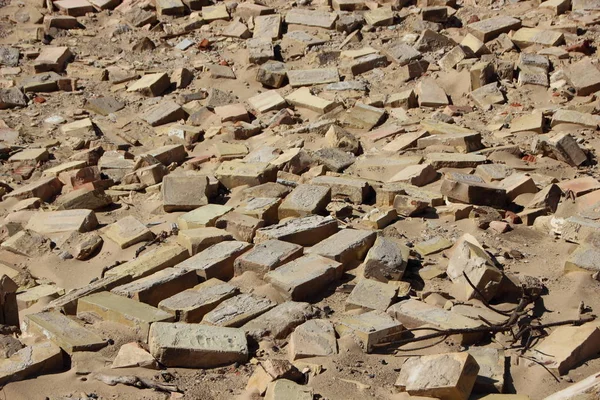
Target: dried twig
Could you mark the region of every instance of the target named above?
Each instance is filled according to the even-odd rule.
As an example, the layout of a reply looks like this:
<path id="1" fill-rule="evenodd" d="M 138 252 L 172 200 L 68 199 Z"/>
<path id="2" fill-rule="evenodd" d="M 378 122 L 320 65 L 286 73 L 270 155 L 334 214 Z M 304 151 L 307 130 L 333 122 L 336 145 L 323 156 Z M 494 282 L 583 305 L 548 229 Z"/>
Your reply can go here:
<path id="1" fill-rule="evenodd" d="M 101 374 L 97 374 L 93 377 L 99 381 L 104 383 L 110 386 L 114 386 L 118 384 L 123 384 L 129 386 L 133 386 L 142 389 L 152 389 L 163 392 L 182 392 L 176 385 L 159 383 L 153 380 L 132 375 L 112 376 Z"/>

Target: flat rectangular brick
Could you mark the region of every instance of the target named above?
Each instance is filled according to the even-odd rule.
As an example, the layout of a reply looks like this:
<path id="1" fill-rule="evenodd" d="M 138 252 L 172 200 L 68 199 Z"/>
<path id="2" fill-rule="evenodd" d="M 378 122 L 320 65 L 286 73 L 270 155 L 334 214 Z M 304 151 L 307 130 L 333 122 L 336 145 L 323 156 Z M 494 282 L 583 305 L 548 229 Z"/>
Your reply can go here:
<path id="1" fill-rule="evenodd" d="M 134 329 L 137 336 L 145 341 L 147 339 L 149 330 L 151 325 L 156 322 L 168 322 L 174 320 L 174 315 L 146 304 L 108 292 L 100 292 L 80 299 L 78 303 L 77 314 L 79 316 L 85 313 L 90 313 L 105 321 L 109 321 L 121 324 Z"/>
<path id="2" fill-rule="evenodd" d="M 27 316 L 24 322 L 27 331 L 31 334 L 38 334 L 44 336 L 54 342 L 69 354 L 82 351 L 96 351 L 106 346 L 107 342 L 103 340 L 100 336 L 81 325 L 71 318 L 57 312 L 42 312 L 35 314 L 31 314 Z"/>

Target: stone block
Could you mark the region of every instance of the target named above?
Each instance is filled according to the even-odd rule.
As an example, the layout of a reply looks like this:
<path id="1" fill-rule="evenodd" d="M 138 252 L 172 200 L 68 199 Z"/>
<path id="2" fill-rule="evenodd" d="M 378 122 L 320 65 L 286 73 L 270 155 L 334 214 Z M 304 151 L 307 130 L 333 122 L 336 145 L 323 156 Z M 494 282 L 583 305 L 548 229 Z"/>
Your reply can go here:
<path id="1" fill-rule="evenodd" d="M 55 7 L 59 9 L 61 13 L 71 16 L 77 17 L 84 16 L 88 13 L 94 12 L 94 7 L 88 1 L 84 0 L 62 0 L 58 1 L 54 1 L 53 3 Z"/>
<path id="2" fill-rule="evenodd" d="M 166 268 L 171 267 L 183 261 L 189 257 L 188 251 L 184 248 L 177 244 L 165 244 L 142 254 L 136 258 L 107 271 L 106 276 L 120 276 L 129 275 L 135 279 L 147 276 Z"/>
<path id="3" fill-rule="evenodd" d="M 254 246 L 251 250 L 243 254 L 234 261 L 234 270 L 236 277 L 248 271 L 252 271 L 261 277 L 265 274 L 275 269 L 280 266 L 300 257 L 303 255 L 303 247 L 298 245 L 277 240 L 268 240 Z"/>
<path id="4" fill-rule="evenodd" d="M 473 387 L 479 370 L 477 362 L 469 353 L 451 353 L 414 357 L 410 357 L 403 365 L 395 386 L 402 391 L 406 391 L 412 396 L 427 396 L 441 398 L 447 400 L 468 400 Z"/>
<path id="5" fill-rule="evenodd" d="M 237 240 L 248 242 L 252 242 L 257 230 L 265 226 L 265 222 L 256 218 L 239 213 L 233 211 L 224 215 L 216 221 L 216 227 L 224 230 L 228 232 Z"/>
<path id="6" fill-rule="evenodd" d="M 222 163 L 215 172 L 217 178 L 226 188 L 231 189 L 235 187 L 244 185 L 255 186 L 268 182 L 274 182 L 276 179 L 276 169 L 268 163 L 258 162 L 246 162 L 238 160 L 230 160 Z"/>
<path id="7" fill-rule="evenodd" d="M 224 301 L 237 295 L 239 292 L 238 288 L 216 279 L 211 279 L 200 284 L 169 297 L 159 302 L 158 307 L 162 310 L 174 314 L 178 322 L 196 323 L 200 322 L 204 316 Z"/>
<path id="8" fill-rule="evenodd" d="M 331 189 L 326 186 L 303 184 L 297 186 L 284 200 L 278 208 L 278 215 L 280 220 L 289 217 L 304 217 L 313 214 L 319 214 L 324 212 L 327 205 L 331 200 Z"/>
<path id="9" fill-rule="evenodd" d="M 555 30 L 547 30 L 535 28 L 530 28 L 522 27 L 514 33 L 511 39 L 520 49 L 523 49 L 533 45 L 537 45 L 547 47 L 558 46 L 564 43 L 564 36 L 562 32 Z"/>
<path id="10" fill-rule="evenodd" d="M 146 304 L 121 296 L 108 292 L 99 292 L 79 299 L 77 309 L 77 315 L 81 316 L 87 313 L 92 314 L 102 320 L 121 324 L 134 329 L 136 335 L 144 341 L 146 340 L 151 325 L 158 322 L 169 322 L 174 320 L 174 316 L 171 314 Z"/>
<path id="11" fill-rule="evenodd" d="M 309 86 L 325 84 L 339 82 L 340 80 L 337 68 L 319 68 L 321 69 L 287 70 L 287 75 L 290 85 L 294 88 L 304 86 Z"/>
<path id="12" fill-rule="evenodd" d="M 184 110 L 176 103 L 172 101 L 162 101 L 162 102 L 142 113 L 140 118 L 150 125 L 154 127 L 185 119 L 186 115 Z"/>
<path id="13" fill-rule="evenodd" d="M 257 71 L 256 80 L 265 86 L 269 87 L 278 88 L 283 86 L 287 79 L 287 69 L 286 64 L 278 61 L 266 61 L 259 67 Z M 263 57 L 262 55 L 257 59 L 253 58 L 254 62 L 258 62 L 262 60 L 266 57 L 266 53 Z M 262 50 L 261 54 L 265 53 Z"/>
<path id="14" fill-rule="evenodd" d="M 64 71 L 66 65 L 69 60 L 73 58 L 73 54 L 68 47 L 46 47 L 41 51 L 39 56 L 35 60 L 33 66 L 36 73 L 53 71 L 56 72 L 60 72 Z"/>
<path id="15" fill-rule="evenodd" d="M 467 351 L 475 360 L 479 366 L 479 372 L 473 390 L 474 392 L 483 393 L 491 393 L 495 392 L 500 393 L 504 393 L 504 378 L 506 366 L 506 358 L 505 351 L 493 348 L 481 347 L 472 347 Z"/>
<path id="16" fill-rule="evenodd" d="M 395 301 L 397 293 L 397 288 L 388 284 L 369 279 L 360 279 L 346 300 L 345 307 L 346 311 L 353 310 L 371 311 L 372 310 L 386 311 L 391 304 Z"/>
<path id="17" fill-rule="evenodd" d="M 50 212 L 38 212 L 29 222 L 25 228 L 42 234 L 66 232 L 88 232 L 93 230 L 97 227 L 98 222 L 94 212 L 90 210 L 77 209 L 79 210 L 52 211 Z"/>
<path id="18" fill-rule="evenodd" d="M 427 303 L 412 299 L 401 301 L 388 308 L 387 313 L 396 319 L 405 327 L 409 329 L 424 326 L 431 326 L 440 329 L 453 329 L 476 328 L 483 326 L 481 322 Z M 462 344 L 471 344 L 476 342 L 484 336 L 480 333 L 467 333 L 463 334 L 450 336 Z"/>
<path id="19" fill-rule="evenodd" d="M 380 7 L 378 8 L 372 9 L 364 13 L 365 22 L 369 25 L 374 26 L 385 26 L 392 25 L 394 20 L 394 14 L 391 7 Z"/>
<path id="20" fill-rule="evenodd" d="M 481 164 L 484 164 L 487 160 L 486 156 L 474 154 L 438 153 L 428 153 L 425 160 L 437 170 L 444 168 L 474 168 Z"/>
<path id="21" fill-rule="evenodd" d="M 312 216 L 288 220 L 272 226 L 261 228 L 256 231 L 255 243 L 260 243 L 270 239 L 276 239 L 304 246 L 311 246 L 325 239 L 338 231 L 338 225 L 335 219 L 331 217 Z"/>
<path id="22" fill-rule="evenodd" d="M 177 220 L 178 225 L 180 228 L 185 230 L 197 228 L 202 228 L 214 226 L 217 220 L 225 214 L 231 211 L 233 209 L 228 206 L 224 206 L 216 204 L 206 204 L 208 205 L 201 206 L 194 210 L 180 216 Z"/>
<path id="23" fill-rule="evenodd" d="M 219 229 L 214 227 L 200 227 L 202 228 L 188 229 L 179 231 L 177 238 L 179 244 L 186 248 L 191 256 L 196 254 L 215 244 L 219 243 L 223 241 L 232 240 L 233 236 L 228 232 L 223 229 Z"/>
<path id="24" fill-rule="evenodd" d="M 575 139 L 569 133 L 561 133 L 549 139 L 548 143 L 550 146 L 553 153 L 557 159 L 575 167 L 579 166 L 587 162 L 587 155 L 580 147 Z"/>
<path id="25" fill-rule="evenodd" d="M 218 305 L 204 316 L 202 323 L 205 324 L 226 327 L 240 327 L 246 323 L 273 308 L 277 305 L 269 299 L 249 294 L 241 294 L 225 300 Z"/>
<path id="26" fill-rule="evenodd" d="M 364 262 L 364 271 L 363 273 L 365 278 L 384 282 L 400 280 L 404 274 L 407 265 L 409 253 L 409 249 L 394 238 L 378 237 L 375 242 L 366 255 Z"/>
<path id="27" fill-rule="evenodd" d="M 194 270 L 201 279 L 206 280 L 213 278 L 228 280 L 234 276 L 234 269 L 233 265 L 236 258 L 251 248 L 251 244 L 238 241 L 225 241 L 211 246 L 185 261 L 178 264 L 177 268 L 186 271 Z"/>
<path id="28" fill-rule="evenodd" d="M 342 264 L 327 258 L 311 254 L 299 258 L 285 264 L 265 274 L 265 280 L 269 283 L 279 292 L 281 296 L 288 300 L 301 301 L 313 298 L 321 294 L 325 290 L 341 276 L 343 269 Z"/>
<path id="29" fill-rule="evenodd" d="M 445 92 L 437 83 L 433 78 L 426 78 L 419 82 L 416 90 L 418 97 L 419 106 L 424 107 L 438 107 L 447 106 L 449 103 L 447 94 Z"/>
<path id="30" fill-rule="evenodd" d="M 316 254 L 339 262 L 345 266 L 350 266 L 349 263 L 362 261 L 367 253 L 374 243 L 376 238 L 375 232 L 365 230 L 343 229 L 325 239 L 305 251 L 309 254 Z"/>
<path id="31" fill-rule="evenodd" d="M 207 195 L 208 187 L 208 177 L 199 175 L 183 175 L 179 176 L 169 175 L 163 178 L 162 190 L 163 202 L 163 207 L 166 212 L 181 211 L 189 211 L 208 204 L 208 199 Z"/>
<path id="32" fill-rule="evenodd" d="M 600 349 L 600 330 L 597 325 L 591 324 L 586 324 L 581 326 L 559 326 L 546 338 L 540 344 L 536 346 L 535 358 L 542 362 L 550 368 L 556 369 L 562 375 L 566 374 L 571 369 L 586 361 L 590 358 L 596 356 Z"/>
<path id="33" fill-rule="evenodd" d="M 341 176 L 319 176 L 311 179 L 311 184 L 319 186 L 325 186 L 331 188 L 331 199 L 341 199 L 346 200 L 346 199 L 355 204 L 363 204 L 370 193 L 370 187 L 365 180 Z"/>
<path id="34" fill-rule="evenodd" d="M 500 90 L 497 83 L 495 82 L 480 87 L 474 90 L 470 94 L 470 96 L 478 107 L 482 110 L 489 110 L 493 105 L 505 103 L 505 99 L 504 95 Z"/>
<path id="35" fill-rule="evenodd" d="M 285 339 L 298 326 L 315 316 L 319 311 L 308 303 L 288 301 L 280 304 L 245 324 L 242 328 L 250 336 L 258 340 L 268 336 L 274 339 Z"/>
<path id="36" fill-rule="evenodd" d="M 286 106 L 286 101 L 278 92 L 274 90 L 269 90 L 249 98 L 248 102 L 252 108 L 260 113 L 264 113 L 269 111 L 278 110 Z"/>
<path id="37" fill-rule="evenodd" d="M 576 90 L 576 94 L 579 96 L 586 96 L 600 90 L 600 72 L 587 56 L 580 61 L 570 65 L 567 69 L 566 72 L 569 82 Z"/>
<path id="38" fill-rule="evenodd" d="M 354 315 L 343 316 L 335 322 L 335 329 L 340 337 L 347 336 L 352 336 L 361 346 L 366 353 L 370 353 L 380 344 L 392 342 L 401 338 L 404 328 L 399 322 L 384 312 L 378 311 L 371 311 L 360 315 L 352 316 Z"/>
<path id="39" fill-rule="evenodd" d="M 337 18 L 337 14 L 316 10 L 294 8 L 287 12 L 285 18 L 285 22 L 289 25 L 299 25 L 315 27 L 328 29 L 332 29 Z"/>
<path id="40" fill-rule="evenodd" d="M 148 304 L 155 307 L 163 300 L 173 295 L 196 285 L 198 280 L 197 275 L 192 271 L 185 271 L 171 267 L 164 269 L 146 277 L 138 279 L 132 282 L 113 288 L 110 292 L 123 296 Z"/>
<path id="41" fill-rule="evenodd" d="M 281 34 L 281 14 L 272 14 L 270 15 L 262 15 L 254 17 L 254 25 L 253 38 L 262 38 L 267 39 L 270 41 L 279 39 Z"/>
<path id="42" fill-rule="evenodd" d="M 499 16 L 472 23 L 467 26 L 467 30 L 474 36 L 483 42 L 487 42 L 497 37 L 501 34 L 510 32 L 512 30 L 518 30 L 521 26 L 521 22 L 519 19 L 507 16 Z"/>
<path id="43" fill-rule="evenodd" d="M 170 81 L 169 77 L 167 73 L 155 73 L 146 75 L 145 75 L 137 81 L 130 85 L 127 89 L 128 92 L 137 92 L 145 96 L 149 97 L 153 97 L 160 96 L 170 85 Z"/>
<path id="44" fill-rule="evenodd" d="M 32 198 L 39 198 L 44 201 L 49 202 L 60 193 L 63 185 L 59 179 L 55 177 L 46 177 L 20 187 L 5 195 L 5 198 L 14 198 L 21 200 Z"/>
<path id="45" fill-rule="evenodd" d="M 73 319 L 57 312 L 42 312 L 28 315 L 24 320 L 25 330 L 31 334 L 36 335 L 40 335 L 50 340 L 60 347 L 66 352 L 70 354 L 83 351 L 96 351 L 106 346 L 107 342 L 102 339 L 99 335 L 87 329 Z"/>
<path id="46" fill-rule="evenodd" d="M 291 93 L 285 98 L 288 103 L 297 107 L 309 109 L 310 110 L 322 114 L 326 113 L 337 107 L 337 103 L 329 100 L 323 99 L 317 96 L 312 95 L 308 88 L 301 88 Z"/>
<path id="47" fill-rule="evenodd" d="M 243 330 L 235 328 L 228 328 L 195 324 L 177 323 L 165 323 L 159 322 L 152 325 L 148 340 L 149 348 L 152 355 L 162 364 L 169 367 L 196 368 L 211 368 L 236 363 L 245 363 L 248 358 L 248 344 Z"/>
<path id="48" fill-rule="evenodd" d="M 338 353 L 338 347 L 333 324 L 329 320 L 316 319 L 308 321 L 297 327 L 291 335 L 288 348 L 291 361 L 305 358 L 332 356 Z"/>
<path id="49" fill-rule="evenodd" d="M 10 382 L 18 381 L 41 375 L 60 371 L 63 367 L 63 354 L 60 347 L 50 341 L 42 341 L 23 348 L 18 351 L 7 358 L 0 359 L 0 384 L 3 385 Z"/>
<path id="50" fill-rule="evenodd" d="M 123 249 L 138 243 L 151 240 L 154 238 L 154 234 L 143 224 L 133 216 L 127 216 L 108 226 L 103 232 L 107 237 L 115 242 Z"/>

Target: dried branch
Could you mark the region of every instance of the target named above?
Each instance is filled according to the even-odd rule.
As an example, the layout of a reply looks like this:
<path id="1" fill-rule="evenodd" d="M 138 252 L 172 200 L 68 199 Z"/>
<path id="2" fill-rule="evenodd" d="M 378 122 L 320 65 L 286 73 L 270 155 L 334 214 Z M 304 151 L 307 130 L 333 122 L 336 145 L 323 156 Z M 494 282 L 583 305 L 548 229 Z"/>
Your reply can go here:
<path id="1" fill-rule="evenodd" d="M 163 392 L 181 392 L 181 390 L 175 385 L 159 383 L 153 380 L 132 375 L 112 376 L 101 374 L 96 374 L 93 378 L 110 386 L 113 386 L 120 384 L 136 387 L 142 389 L 151 389 Z"/>

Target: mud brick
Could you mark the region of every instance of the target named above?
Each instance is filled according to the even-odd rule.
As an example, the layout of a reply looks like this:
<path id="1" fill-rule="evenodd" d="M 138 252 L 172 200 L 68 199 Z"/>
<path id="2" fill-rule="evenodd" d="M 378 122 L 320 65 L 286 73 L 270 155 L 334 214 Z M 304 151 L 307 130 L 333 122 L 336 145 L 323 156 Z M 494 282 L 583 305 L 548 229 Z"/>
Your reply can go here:
<path id="1" fill-rule="evenodd" d="M 454 353 L 439 354 L 409 358 L 404 365 L 394 386 L 408 393 L 412 396 L 426 396 L 441 397 L 456 400 L 464 400 L 468 399 L 477 378 L 480 368 L 473 356 L 466 352 Z"/>
<path id="2" fill-rule="evenodd" d="M 13 197 L 20 200 L 31 198 L 39 198 L 45 201 L 49 201 L 59 194 L 63 185 L 56 177 L 47 177 L 31 183 L 17 189 L 9 193 L 4 197 L 11 198 Z"/>
<path id="3" fill-rule="evenodd" d="M 279 39 L 281 34 L 281 15 L 277 14 L 273 14 L 271 15 L 266 15 L 256 16 L 254 19 L 254 25 L 253 38 L 262 38 L 267 39 L 270 41 Z"/>
<path id="4" fill-rule="evenodd" d="M 574 138 L 569 133 L 562 133 L 551 138 L 548 142 L 555 156 L 560 160 L 572 166 L 579 166 L 583 164 L 587 161 L 587 156 L 583 150 L 579 146 Z"/>
<path id="5" fill-rule="evenodd" d="M 133 216 L 127 216 L 108 226 L 103 232 L 107 237 L 115 242 L 123 249 L 138 243 L 151 240 L 154 238 L 154 234 L 143 224 Z"/>
<path id="6" fill-rule="evenodd" d="M 441 329 L 453 329 L 478 328 L 484 325 L 482 323 L 457 313 L 452 312 L 418 300 L 411 299 L 401 301 L 388 308 L 387 313 L 400 322 L 408 329 L 424 326 L 432 326 Z M 451 336 L 463 345 L 475 343 L 484 336 L 480 333 L 468 333 Z"/>
<path id="7" fill-rule="evenodd" d="M 364 16 L 366 24 L 373 26 L 385 26 L 392 25 L 394 20 L 394 14 L 391 7 L 380 7 L 365 12 Z"/>
<path id="8" fill-rule="evenodd" d="M 473 132 L 471 133 L 457 133 L 435 134 L 418 139 L 417 144 L 419 148 L 425 149 L 431 146 L 441 145 L 454 147 L 456 151 L 463 153 L 470 153 L 482 149 L 483 147 L 481 134 Z"/>
<path id="9" fill-rule="evenodd" d="M 78 317 L 90 313 L 102 320 L 117 323 L 134 329 L 137 337 L 143 341 L 147 339 L 150 326 L 158 322 L 169 322 L 174 320 L 174 316 L 166 312 L 146 304 L 121 296 L 108 292 L 100 292 L 81 298 L 78 303 L 77 312 Z"/>
<path id="10" fill-rule="evenodd" d="M 62 72 L 65 68 L 66 64 L 73 56 L 73 55 L 68 47 L 51 47 L 49 48 L 44 48 L 34 62 L 34 68 L 36 73 L 49 72 L 49 71 Z"/>
<path id="11" fill-rule="evenodd" d="M 232 207 L 215 204 L 208 204 L 199 207 L 187 213 L 180 216 L 177 221 L 179 227 L 184 230 L 198 228 L 209 227 L 213 226 L 220 217 L 232 210 Z"/>
<path id="12" fill-rule="evenodd" d="M 144 96 L 153 97 L 159 96 L 168 89 L 171 83 L 169 77 L 167 73 L 156 73 L 152 74 L 145 75 L 137 81 L 130 85 L 127 89 L 128 92 L 138 92 Z"/>
<path id="13" fill-rule="evenodd" d="M 521 20 L 507 16 L 501 16 L 499 17 L 495 17 L 472 23 L 467 26 L 467 30 L 474 36 L 483 42 L 487 42 L 497 37 L 501 34 L 510 32 L 512 30 L 518 30 L 521 26 Z"/>
<path id="14" fill-rule="evenodd" d="M 266 298 L 248 294 L 241 294 L 225 300 L 205 315 L 202 321 L 203 324 L 227 327 L 240 327 L 246 323 L 275 307 L 276 303 Z"/>
<path id="15" fill-rule="evenodd" d="M 256 231 L 255 243 L 260 243 L 270 239 L 275 239 L 297 244 L 304 246 L 311 246 L 325 239 L 338 231 L 338 225 L 335 219 L 331 217 L 313 216 L 305 217 L 288 220 L 272 226 L 261 228 Z"/>
<path id="16" fill-rule="evenodd" d="M 216 171 L 215 174 L 217 178 L 223 185 L 229 189 L 243 185 L 256 186 L 268 182 L 275 182 L 277 170 L 271 165 L 267 163 L 258 162 L 248 163 L 238 160 L 224 161 Z"/>
<path id="17" fill-rule="evenodd" d="M 471 90 L 475 90 L 480 88 L 490 83 L 493 77 L 494 71 L 493 65 L 488 62 L 482 61 L 477 63 L 476 63 L 470 68 Z"/>
<path id="18" fill-rule="evenodd" d="M 287 79 L 287 68 L 285 64 L 281 62 L 277 61 L 268 61 L 259 68 L 257 72 L 256 80 L 266 86 L 271 87 L 278 88 L 284 85 L 284 84 Z"/>
<path id="19" fill-rule="evenodd" d="M 216 221 L 216 226 L 221 229 L 225 229 L 228 232 L 237 240 L 248 242 L 252 242 L 257 230 L 265 225 L 264 221 L 242 214 L 235 212 L 231 212 L 226 214 Z"/>
<path id="20" fill-rule="evenodd" d="M 263 64 L 274 58 L 274 48 L 271 39 L 267 39 L 260 37 L 262 38 L 254 38 L 246 41 L 246 46 L 248 53 L 248 60 L 250 63 Z M 270 66 L 266 66 L 258 70 L 257 75 L 257 81 L 266 84 L 271 81 L 273 83 L 267 86 L 281 87 L 283 82 L 279 83 L 276 80 L 277 72 L 273 67 L 281 65 L 283 72 L 283 77 L 281 80 L 285 79 L 285 64 L 278 62 L 274 62 L 274 64 Z"/>
<path id="21" fill-rule="evenodd" d="M 291 104 L 297 107 L 306 108 L 313 111 L 323 114 L 328 112 L 337 107 L 337 103 L 312 95 L 308 88 L 301 88 L 291 93 L 286 97 L 286 101 Z"/>
<path id="22" fill-rule="evenodd" d="M 208 177 L 199 175 L 173 176 L 169 175 L 164 177 L 162 189 L 163 201 L 163 207 L 166 212 L 181 211 L 189 211 L 204 205 L 208 204 L 207 190 L 208 184 Z"/>
<path id="23" fill-rule="evenodd" d="M 206 21 L 211 22 L 217 20 L 228 20 L 230 17 L 225 4 L 220 4 L 212 6 L 202 6 L 202 18 Z"/>
<path id="24" fill-rule="evenodd" d="M 485 156 L 474 154 L 441 153 L 429 153 L 427 156 L 427 162 L 433 166 L 437 171 L 441 168 L 474 168 L 481 164 L 483 164 L 488 160 Z"/>
<path id="25" fill-rule="evenodd" d="M 141 118 L 150 125 L 154 127 L 157 126 L 162 125 L 184 119 L 186 115 L 183 109 L 176 103 L 172 101 L 163 101 L 154 107 L 148 110 L 141 115 Z"/>
<path id="26" fill-rule="evenodd" d="M 375 232 L 365 230 L 343 229 L 311 247 L 312 248 L 306 250 L 307 254 L 316 254 L 342 263 L 345 267 L 349 267 L 352 262 L 362 261 L 369 250 L 374 244 L 376 237 Z"/>
<path id="27" fill-rule="evenodd" d="M 76 17 L 85 16 L 87 13 L 94 12 L 94 7 L 88 1 L 84 0 L 61 0 L 59 1 L 54 1 L 53 4 L 59 9 L 61 13 L 71 16 Z"/>
<path id="28" fill-rule="evenodd" d="M 233 240 L 233 236 L 227 231 L 213 227 L 203 227 L 205 228 L 200 228 L 181 230 L 177 237 L 178 242 L 183 246 L 187 248 L 191 256 L 196 254 L 215 244 L 228 240 Z"/>
<path id="29" fill-rule="evenodd" d="M 148 341 L 151 354 L 162 364 L 169 367 L 196 368 L 212 368 L 237 363 L 245 363 L 248 359 L 248 345 L 244 330 L 237 328 L 228 328 L 195 324 L 177 323 L 163 323 L 159 322 L 152 325 L 149 335 Z"/>
<path id="30" fill-rule="evenodd" d="M 243 254 L 234 261 L 234 270 L 236 277 L 248 271 L 252 271 L 262 278 L 267 273 L 275 269 L 280 266 L 300 257 L 303 255 L 303 247 L 298 245 L 277 240 L 268 240 L 255 246 L 249 251 Z"/>
<path id="31" fill-rule="evenodd" d="M 371 353 L 375 348 L 379 344 L 392 342 L 399 339 L 402 335 L 404 328 L 398 321 L 383 312 L 375 310 L 356 316 L 344 316 L 335 322 L 335 329 L 340 337 L 348 335 L 353 336 L 359 343 L 366 353 Z"/>
<path id="32" fill-rule="evenodd" d="M 561 45 L 564 41 L 564 37 L 563 33 L 555 30 L 547 30 L 535 28 L 527 28 L 523 27 L 516 31 L 510 39 L 521 49 L 523 49 L 533 45 L 538 45 L 548 47 Z"/>
<path id="33" fill-rule="evenodd" d="M 441 193 L 449 199 L 466 203 L 478 205 L 485 205 L 495 207 L 503 207 L 507 201 L 507 193 L 505 189 L 499 188 L 485 183 L 482 179 L 477 176 L 457 173 L 453 173 L 450 177 L 446 177 L 442 178 Z"/>
<path id="34" fill-rule="evenodd" d="M 373 310 L 386 311 L 388 307 L 392 304 L 396 297 L 397 293 L 397 288 L 392 285 L 368 279 L 360 279 L 346 300 L 345 307 L 346 311 L 356 310 L 371 311 Z"/>
<path id="35" fill-rule="evenodd" d="M 346 127 L 361 129 L 370 130 L 379 124 L 383 120 L 386 110 L 361 103 L 357 103 L 349 112 L 345 114 L 343 122 Z"/>
<path id="36" fill-rule="evenodd" d="M 287 76 L 292 87 L 310 86 L 338 82 L 340 81 L 339 74 L 337 68 L 324 68 L 320 69 L 288 70 L 287 72 Z"/>
<path id="37" fill-rule="evenodd" d="M 177 268 L 186 271 L 195 271 L 200 278 L 206 280 L 213 278 L 228 280 L 234 276 L 234 268 L 233 266 L 235 259 L 252 247 L 249 243 L 237 241 L 226 241 L 211 246 L 183 262 L 177 265 Z"/>
<path id="38" fill-rule="evenodd" d="M 316 27 L 328 29 L 332 29 L 337 18 L 337 14 L 314 10 L 313 10 L 295 8 L 289 11 L 288 11 L 285 17 L 285 22 L 289 25 L 291 24 Z"/>
<path id="39" fill-rule="evenodd" d="M 173 163 L 180 163 L 184 161 L 187 157 L 187 153 L 184 146 L 180 144 L 176 144 L 174 145 L 168 145 L 157 148 L 150 151 L 144 154 L 150 155 L 155 158 L 159 161 L 165 166 L 169 166 Z"/>
<path id="40" fill-rule="evenodd" d="M 278 92 L 274 90 L 270 90 L 256 95 L 248 99 L 248 103 L 249 103 L 251 107 L 260 113 L 264 113 L 269 111 L 278 110 L 286 106 L 286 101 Z"/>
<path id="41" fill-rule="evenodd" d="M 194 271 L 185 271 L 171 267 L 164 269 L 146 277 L 116 287 L 111 290 L 112 293 L 127 297 L 155 307 L 163 300 L 191 287 L 195 286 L 198 282 L 198 278 Z"/>
<path id="42" fill-rule="evenodd" d="M 264 279 L 274 287 L 279 292 L 281 296 L 288 300 L 301 301 L 313 298 L 319 295 L 333 283 L 339 279 L 343 271 L 343 265 L 330 259 L 316 255 L 306 255 L 285 264 L 265 274 Z"/>
<path id="43" fill-rule="evenodd" d="M 570 65 L 567 69 L 566 72 L 569 82 L 576 90 L 577 96 L 586 96 L 600 90 L 600 72 L 590 60 L 589 58 L 585 58 L 580 61 Z"/>
<path id="44" fill-rule="evenodd" d="M 291 217 L 303 217 L 324 212 L 327 205 L 331 200 L 331 188 L 324 186 L 303 184 L 296 187 L 284 200 L 278 208 L 278 215 L 280 219 Z"/>
<path id="45" fill-rule="evenodd" d="M 19 107 L 23 107 L 27 106 L 28 99 L 20 89 L 16 88 L 11 88 L 7 89 L 0 89 L 0 110 L 11 108 Z"/>
<path id="46" fill-rule="evenodd" d="M 40 312 L 42 313 L 31 314 L 26 317 L 24 321 L 25 329 L 29 334 L 36 334 L 47 338 L 59 346 L 66 352 L 71 355 L 75 352 L 88 351 L 96 351 L 106 346 L 108 343 L 95 333 L 89 330 L 69 317 L 57 312 Z"/>
<path id="47" fill-rule="evenodd" d="M 183 15 L 185 12 L 185 7 L 181 0 L 155 0 L 156 9 L 160 15 Z"/>

